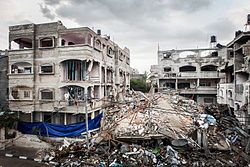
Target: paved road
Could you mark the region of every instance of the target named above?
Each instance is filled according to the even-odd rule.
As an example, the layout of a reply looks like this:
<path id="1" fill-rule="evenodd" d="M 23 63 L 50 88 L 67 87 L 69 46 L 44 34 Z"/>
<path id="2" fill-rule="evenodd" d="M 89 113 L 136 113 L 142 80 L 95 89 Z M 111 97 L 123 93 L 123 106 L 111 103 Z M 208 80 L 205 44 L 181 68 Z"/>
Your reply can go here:
<path id="1" fill-rule="evenodd" d="M 8 157 L 0 156 L 0 167 L 46 167 L 48 166 L 37 162 L 36 162 L 29 160 L 23 160 L 16 158 L 12 158 Z"/>

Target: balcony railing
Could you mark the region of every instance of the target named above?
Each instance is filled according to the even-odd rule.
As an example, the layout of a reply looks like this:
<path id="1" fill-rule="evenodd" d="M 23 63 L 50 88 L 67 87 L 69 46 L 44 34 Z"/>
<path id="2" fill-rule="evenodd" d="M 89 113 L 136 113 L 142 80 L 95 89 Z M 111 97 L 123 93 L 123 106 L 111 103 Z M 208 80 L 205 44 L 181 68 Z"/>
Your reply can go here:
<path id="1" fill-rule="evenodd" d="M 200 86 L 196 88 L 191 88 L 179 89 L 180 93 L 191 94 L 216 94 L 217 92 L 217 88 L 214 86 L 208 86 L 210 87 L 206 86 Z"/>
<path id="2" fill-rule="evenodd" d="M 223 74 L 220 74 L 216 71 L 202 71 L 200 72 L 186 72 L 174 73 L 168 72 L 163 74 L 163 78 L 218 78 L 222 77 Z"/>

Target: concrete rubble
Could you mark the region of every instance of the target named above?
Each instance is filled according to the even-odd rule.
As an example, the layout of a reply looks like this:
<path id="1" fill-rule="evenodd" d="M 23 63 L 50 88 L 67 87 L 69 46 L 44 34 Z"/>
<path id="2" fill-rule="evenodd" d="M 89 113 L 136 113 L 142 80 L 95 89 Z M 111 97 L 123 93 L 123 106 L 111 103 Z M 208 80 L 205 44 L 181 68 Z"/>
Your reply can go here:
<path id="1" fill-rule="evenodd" d="M 197 104 L 194 101 L 171 93 L 165 94 L 151 94 L 145 95 L 142 93 L 133 91 L 123 99 L 124 101 L 107 106 L 101 128 L 99 132 L 92 135 L 89 150 L 85 141 L 72 142 L 65 139 L 63 143 L 59 144 L 53 149 L 44 150 L 43 162 L 49 163 L 53 162 L 53 166 L 97 166 L 104 167 L 108 166 L 113 167 L 139 166 L 141 167 L 158 166 L 156 167 L 169 166 L 173 167 L 182 166 L 190 166 L 194 167 L 207 166 L 247 166 L 250 162 L 249 152 L 250 144 L 249 135 L 242 129 L 238 121 L 230 110 L 225 106 L 219 106 L 213 105 L 204 107 Z"/>

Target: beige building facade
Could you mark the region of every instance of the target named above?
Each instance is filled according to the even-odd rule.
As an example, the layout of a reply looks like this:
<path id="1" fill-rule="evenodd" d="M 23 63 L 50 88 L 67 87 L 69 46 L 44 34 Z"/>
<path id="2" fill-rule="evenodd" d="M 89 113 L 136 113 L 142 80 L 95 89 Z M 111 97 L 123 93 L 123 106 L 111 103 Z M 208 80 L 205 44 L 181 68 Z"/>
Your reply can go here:
<path id="1" fill-rule="evenodd" d="M 212 104 L 216 103 L 217 85 L 221 77 L 223 77 L 221 73 L 218 73 L 217 68 L 221 60 L 221 59 L 218 55 L 218 50 L 217 46 L 212 48 L 197 49 L 171 50 L 158 50 L 158 65 L 151 66 L 151 79 L 158 88 L 159 91 L 169 90 L 174 90 L 180 94 L 196 101 L 201 104 Z"/>
<path id="2" fill-rule="evenodd" d="M 8 72 L 9 82 L 9 106 L 11 110 L 18 112 L 21 120 L 28 121 L 44 121 L 54 123 L 65 124 L 74 123 L 85 119 L 84 108 L 84 103 L 87 98 L 88 117 L 93 118 L 101 111 L 102 105 L 106 102 L 119 100 L 119 93 L 129 88 L 130 74 L 130 52 L 128 48 L 121 49 L 117 44 L 110 40 L 110 36 L 102 35 L 100 29 L 95 32 L 87 27 L 73 28 L 67 29 L 60 21 L 51 23 L 18 25 L 9 27 L 9 68 Z"/>

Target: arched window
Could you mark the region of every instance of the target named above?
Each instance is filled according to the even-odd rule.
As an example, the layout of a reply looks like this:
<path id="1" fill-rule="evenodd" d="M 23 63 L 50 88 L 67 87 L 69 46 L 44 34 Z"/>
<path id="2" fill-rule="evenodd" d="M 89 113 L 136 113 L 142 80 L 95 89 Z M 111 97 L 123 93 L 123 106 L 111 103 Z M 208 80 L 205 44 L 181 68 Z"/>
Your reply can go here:
<path id="1" fill-rule="evenodd" d="M 95 43 L 95 47 L 96 49 L 101 50 L 101 44 L 100 40 L 96 40 Z"/>
<path id="2" fill-rule="evenodd" d="M 54 43 L 53 38 L 49 37 L 45 37 L 45 38 L 40 39 L 40 45 L 41 49 L 43 47 L 53 47 L 54 45 Z"/>
<path id="3" fill-rule="evenodd" d="M 76 60 L 66 60 L 61 63 L 63 72 L 63 81 L 81 81 L 86 80 L 86 73 L 87 63 L 86 61 Z"/>
<path id="4" fill-rule="evenodd" d="M 54 98 L 53 94 L 53 90 L 49 89 L 42 89 L 44 90 L 40 90 L 40 99 L 43 100 L 53 100 Z"/>
<path id="5" fill-rule="evenodd" d="M 220 90 L 220 96 L 223 97 L 223 90 Z"/>
<path id="6" fill-rule="evenodd" d="M 233 96 L 232 90 L 228 90 L 228 98 L 232 98 Z"/>
<path id="7" fill-rule="evenodd" d="M 108 52 L 109 55 L 113 55 L 113 51 L 111 47 L 109 47 Z"/>
<path id="8" fill-rule="evenodd" d="M 201 71 L 217 71 L 217 66 L 213 65 L 205 65 L 201 67 Z"/>
<path id="9" fill-rule="evenodd" d="M 183 66 L 179 68 L 179 72 L 189 72 L 196 71 L 196 67 L 195 66 L 185 65 L 187 66 Z"/>

